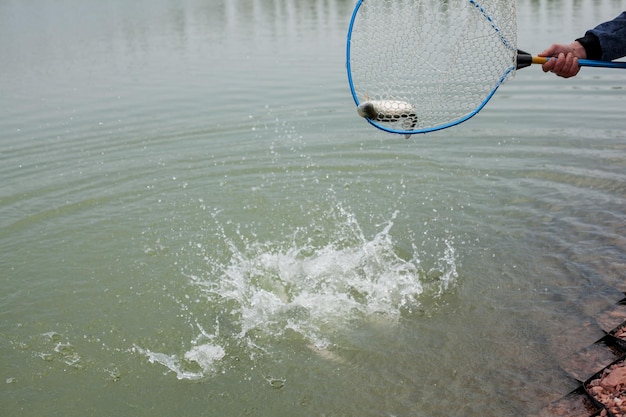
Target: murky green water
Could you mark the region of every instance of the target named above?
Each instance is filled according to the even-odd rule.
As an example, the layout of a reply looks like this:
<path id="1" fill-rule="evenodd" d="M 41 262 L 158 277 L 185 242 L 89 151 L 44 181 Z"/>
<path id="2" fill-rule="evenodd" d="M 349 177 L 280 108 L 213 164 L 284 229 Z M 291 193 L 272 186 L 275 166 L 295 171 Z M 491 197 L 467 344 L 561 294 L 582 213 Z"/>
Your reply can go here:
<path id="1" fill-rule="evenodd" d="M 577 78 L 563 81 L 536 68 L 525 69 L 503 87 L 477 117 L 453 129 L 406 140 L 375 130 L 356 115 L 346 82 L 344 44 L 353 2 L 276 0 L 232 1 L 4 1 L 0 2 L 0 232 L 0 401 L 4 416 L 243 416 L 515 416 L 531 414 L 577 385 L 560 366 L 567 356 L 599 338 L 587 319 L 621 298 L 626 267 L 626 71 L 586 68 Z M 626 8 L 625 1 L 543 1 L 518 1 L 519 47 L 536 53 L 554 41 L 568 41 Z"/>

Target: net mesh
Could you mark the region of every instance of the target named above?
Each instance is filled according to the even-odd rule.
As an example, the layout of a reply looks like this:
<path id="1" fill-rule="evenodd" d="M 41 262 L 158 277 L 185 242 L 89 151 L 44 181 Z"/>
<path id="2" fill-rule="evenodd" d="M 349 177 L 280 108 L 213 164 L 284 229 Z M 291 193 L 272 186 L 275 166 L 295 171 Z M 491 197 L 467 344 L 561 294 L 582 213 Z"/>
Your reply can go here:
<path id="1" fill-rule="evenodd" d="M 352 91 L 361 115 L 368 118 L 378 127 L 399 133 L 417 133 L 444 128 L 463 121 L 477 113 L 500 85 L 514 74 L 516 55 L 516 25 L 515 2 L 510 0 L 364 0 L 358 4 L 352 19 L 348 45 L 348 69 Z M 371 103 L 371 108 L 364 108 L 363 103 Z"/>

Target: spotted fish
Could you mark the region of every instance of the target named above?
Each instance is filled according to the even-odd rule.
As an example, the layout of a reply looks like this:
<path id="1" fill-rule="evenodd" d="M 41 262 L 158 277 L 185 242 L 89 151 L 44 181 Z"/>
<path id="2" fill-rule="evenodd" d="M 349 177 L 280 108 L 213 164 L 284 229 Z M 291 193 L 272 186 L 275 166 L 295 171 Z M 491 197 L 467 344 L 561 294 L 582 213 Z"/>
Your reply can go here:
<path id="1" fill-rule="evenodd" d="M 368 100 L 358 105 L 357 111 L 360 116 L 374 121 L 386 123 L 401 122 L 403 130 L 413 130 L 417 123 L 416 107 L 411 104 L 403 101 L 395 100 Z M 406 138 L 411 137 L 407 133 Z"/>

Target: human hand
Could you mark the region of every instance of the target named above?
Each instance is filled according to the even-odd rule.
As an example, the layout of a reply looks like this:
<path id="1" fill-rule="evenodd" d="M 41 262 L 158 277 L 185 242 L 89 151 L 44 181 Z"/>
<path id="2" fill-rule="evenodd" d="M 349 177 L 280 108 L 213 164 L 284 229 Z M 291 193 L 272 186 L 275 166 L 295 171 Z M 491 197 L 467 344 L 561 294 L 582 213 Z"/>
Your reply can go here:
<path id="1" fill-rule="evenodd" d="M 569 78 L 577 75 L 580 70 L 580 67 L 578 63 L 579 58 L 583 59 L 586 58 L 586 50 L 579 42 L 575 41 L 570 44 L 554 44 L 537 55 L 551 58 L 541 66 L 544 72 L 552 72 L 561 77 L 565 78 Z"/>

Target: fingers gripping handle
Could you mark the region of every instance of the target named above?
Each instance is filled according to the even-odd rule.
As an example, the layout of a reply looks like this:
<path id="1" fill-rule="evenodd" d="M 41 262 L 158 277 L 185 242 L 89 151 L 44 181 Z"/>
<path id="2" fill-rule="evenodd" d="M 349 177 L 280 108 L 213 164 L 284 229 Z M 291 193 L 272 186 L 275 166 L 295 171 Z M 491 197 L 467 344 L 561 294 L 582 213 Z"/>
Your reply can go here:
<path id="1" fill-rule="evenodd" d="M 521 50 L 517 50 L 517 64 L 516 69 L 526 68 L 532 64 L 543 64 L 552 58 L 548 57 L 531 56 L 533 55 Z M 598 67 L 605 68 L 617 68 L 626 69 L 626 62 L 603 61 L 580 59 L 579 58 L 578 62 L 580 66 Z"/>

